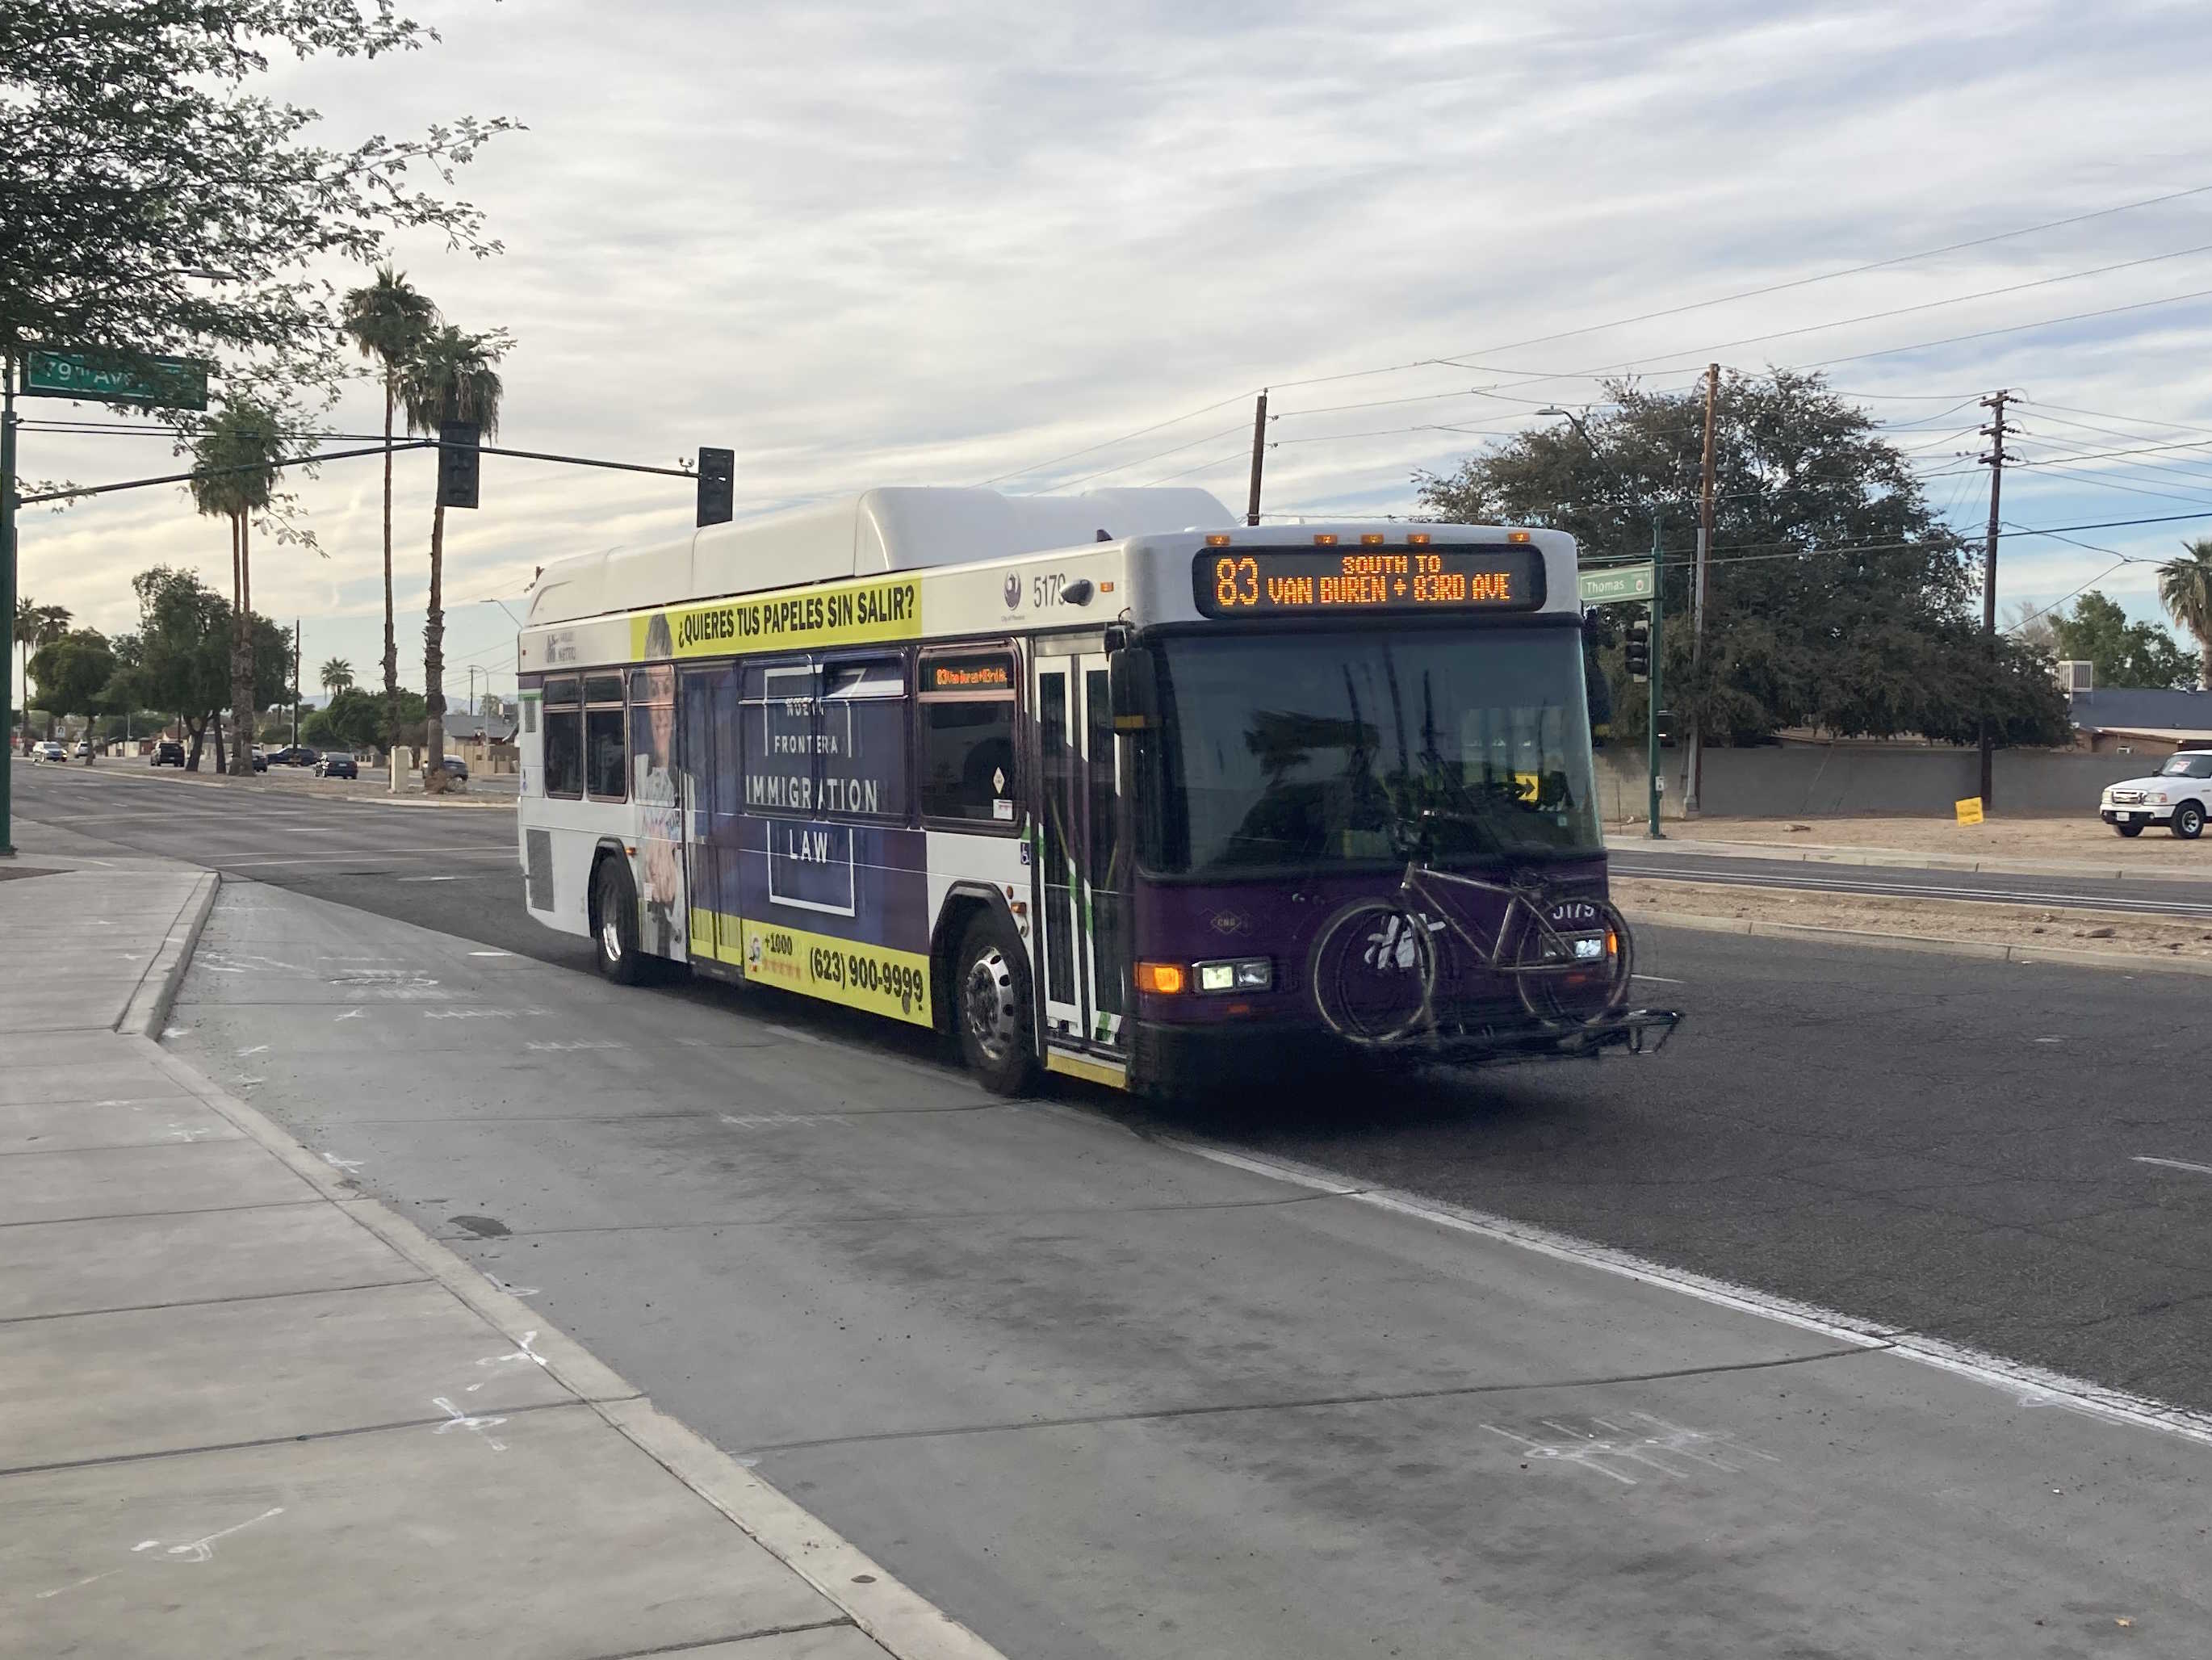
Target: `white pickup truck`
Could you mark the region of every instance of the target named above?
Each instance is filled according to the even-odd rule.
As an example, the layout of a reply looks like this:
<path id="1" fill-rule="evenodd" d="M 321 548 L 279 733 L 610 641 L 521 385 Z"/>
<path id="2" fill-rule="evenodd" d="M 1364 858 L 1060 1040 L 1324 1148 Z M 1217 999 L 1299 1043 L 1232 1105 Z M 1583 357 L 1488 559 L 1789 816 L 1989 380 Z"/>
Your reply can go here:
<path id="1" fill-rule="evenodd" d="M 2197 838 L 2212 816 L 2212 751 L 2184 751 L 2169 757 L 2156 774 L 2113 783 L 2103 791 L 2100 817 L 2123 836 L 2136 836 L 2152 824 L 2167 824 L 2175 836 L 2185 839 Z"/>

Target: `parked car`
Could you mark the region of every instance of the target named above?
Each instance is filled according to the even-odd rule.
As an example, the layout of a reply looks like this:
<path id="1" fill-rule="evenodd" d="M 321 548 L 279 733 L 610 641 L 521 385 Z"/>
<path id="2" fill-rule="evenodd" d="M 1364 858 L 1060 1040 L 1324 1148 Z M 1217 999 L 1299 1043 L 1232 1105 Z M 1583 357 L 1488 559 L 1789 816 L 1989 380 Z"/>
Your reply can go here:
<path id="1" fill-rule="evenodd" d="M 357 760 L 351 753 L 325 753 L 316 764 L 314 769 L 316 776 L 350 779 L 358 779 Z"/>
<path id="2" fill-rule="evenodd" d="M 268 770 L 269 760 L 265 754 L 257 751 L 252 756 L 252 769 L 258 774 Z"/>
<path id="3" fill-rule="evenodd" d="M 78 759 L 89 763 L 93 758 L 94 752 L 93 745 L 88 738 L 80 739 L 76 746 L 75 754 Z"/>
<path id="4" fill-rule="evenodd" d="M 459 781 L 466 782 L 470 777 L 466 763 L 459 757 L 449 755 L 445 757 L 443 763 L 444 770 L 452 777 Z"/>
<path id="5" fill-rule="evenodd" d="M 2169 757 L 2154 775 L 2116 782 L 2104 790 L 2100 816 L 2122 836 L 2136 836 L 2150 824 L 2166 824 L 2177 838 L 2197 839 L 2212 816 L 2212 751 L 2180 751 Z"/>
<path id="6" fill-rule="evenodd" d="M 180 768 L 185 767 L 186 757 L 185 745 L 179 741 L 163 740 L 157 742 L 149 758 L 149 764 L 155 767 L 172 765 Z"/>
<path id="7" fill-rule="evenodd" d="M 305 745 L 289 745 L 269 753 L 265 758 L 270 764 L 293 767 L 314 767 L 321 758 L 319 752 L 313 747 Z"/>
<path id="8" fill-rule="evenodd" d="M 33 761 L 42 763 L 65 763 L 68 758 L 65 747 L 59 740 L 47 739 L 39 743 L 33 751 Z"/>

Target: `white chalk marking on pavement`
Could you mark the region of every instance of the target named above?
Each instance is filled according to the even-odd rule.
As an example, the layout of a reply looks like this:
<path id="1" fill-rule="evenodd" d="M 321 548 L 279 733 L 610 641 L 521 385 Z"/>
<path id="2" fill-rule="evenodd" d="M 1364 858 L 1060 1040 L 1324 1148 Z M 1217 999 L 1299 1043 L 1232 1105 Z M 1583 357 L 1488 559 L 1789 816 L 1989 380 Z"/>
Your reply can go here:
<path id="1" fill-rule="evenodd" d="M 362 1018 L 365 1012 L 363 1008 L 356 1007 L 340 1014 L 334 1018 L 339 1022 Z"/>
<path id="2" fill-rule="evenodd" d="M 567 1052 L 623 1049 L 631 1047 L 626 1043 L 611 1040 L 581 1040 L 574 1042 L 532 1042 L 525 1045 L 526 1050 L 539 1052 Z"/>
<path id="3" fill-rule="evenodd" d="M 186 1543 L 168 1547 L 164 1555 L 203 1563 L 211 1560 L 215 1541 L 239 1533 L 247 1528 L 284 1513 L 284 1506 L 275 1506 L 245 1522 Z"/>
<path id="4" fill-rule="evenodd" d="M 433 1397 L 433 1404 L 449 1414 L 449 1421 L 434 1426 L 433 1433 L 442 1435 L 455 1428 L 469 1429 L 480 1436 L 495 1452 L 505 1451 L 506 1444 L 489 1433 L 489 1428 L 504 1424 L 507 1420 L 502 1416 L 478 1417 L 467 1414 L 445 1396 Z"/>
<path id="5" fill-rule="evenodd" d="M 349 1174 L 365 1166 L 365 1161 L 343 1158 L 327 1151 L 320 1155 L 325 1162 L 335 1168 Z"/>
<path id="6" fill-rule="evenodd" d="M 94 1583 L 98 1580 L 123 1571 L 121 1566 L 85 1578 L 71 1584 L 36 1593 L 36 1600 L 45 1600 Z"/>
<path id="7" fill-rule="evenodd" d="M 2212 1165 L 2150 1156 L 2134 1156 L 2131 1162 L 2212 1176 Z"/>
<path id="8" fill-rule="evenodd" d="M 180 1026 L 172 1025 L 164 1030 L 163 1037 L 171 1039 L 180 1038 L 187 1035 L 187 1030 Z"/>
<path id="9" fill-rule="evenodd" d="M 805 1043 L 819 1044 L 823 1041 L 817 1035 L 775 1024 L 763 1023 L 766 1030 L 788 1038 Z"/>
<path id="10" fill-rule="evenodd" d="M 512 957 L 515 953 L 499 950 L 477 950 L 467 953 L 472 958 L 490 958 Z"/>
<path id="11" fill-rule="evenodd" d="M 238 1050 L 237 1055 L 241 1057 L 268 1052 L 271 1046 L 264 1043 Z"/>
<path id="12" fill-rule="evenodd" d="M 1224 1165 L 1430 1222 L 1433 1225 L 1685 1295 L 1714 1305 L 1761 1316 L 1842 1342 L 1875 1349 L 2011 1394 L 2022 1407 L 2060 1407 L 2112 1423 L 2157 1430 L 2206 1446 L 2212 1446 L 2212 1416 L 1922 1334 L 1858 1323 L 1843 1313 L 1652 1262 L 1632 1254 L 1493 1214 L 1456 1209 L 1389 1189 L 1354 1187 L 1331 1172 L 1290 1161 L 1250 1155 L 1179 1137 L 1161 1135 L 1154 1142 Z"/>
<path id="13" fill-rule="evenodd" d="M 1680 978 L 1638 973 L 1632 976 L 1634 979 L 1651 982 L 1656 983 L 1676 984 L 1687 983 Z"/>
<path id="14" fill-rule="evenodd" d="M 540 1288 L 522 1286 L 505 1281 L 498 1276 L 487 1272 L 485 1277 L 496 1287 L 510 1295 L 519 1298 L 539 1294 Z M 535 1338 L 536 1332 L 528 1333 L 529 1337 Z"/>
<path id="15" fill-rule="evenodd" d="M 479 1368 L 491 1367 L 518 1361 L 534 1363 L 542 1367 L 549 1366 L 550 1363 L 545 1358 L 536 1353 L 531 1347 L 539 1333 L 533 1329 L 523 1332 L 518 1350 L 507 1353 L 478 1359 L 475 1364 Z M 467 1385 L 465 1392 L 474 1392 L 481 1389 L 489 1379 Z"/>
<path id="16" fill-rule="evenodd" d="M 2039 1037 L 2031 1040 L 2036 1044 L 2059 1044 L 2063 1040 L 2056 1037 Z"/>
<path id="17" fill-rule="evenodd" d="M 433 875 L 401 878 L 393 879 L 397 883 L 403 884 L 439 883 L 457 881 L 463 879 L 453 875 Z"/>

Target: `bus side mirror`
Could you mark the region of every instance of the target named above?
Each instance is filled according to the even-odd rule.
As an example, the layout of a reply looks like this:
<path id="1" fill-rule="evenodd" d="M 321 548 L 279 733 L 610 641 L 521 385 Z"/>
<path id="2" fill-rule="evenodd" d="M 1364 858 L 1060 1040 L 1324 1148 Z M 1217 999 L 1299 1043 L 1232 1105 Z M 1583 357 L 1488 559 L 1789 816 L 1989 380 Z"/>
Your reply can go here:
<path id="1" fill-rule="evenodd" d="M 1152 729 L 1158 724 L 1158 666 L 1152 653 L 1146 648 L 1128 647 L 1112 652 L 1108 659 L 1109 702 L 1115 729 L 1118 732 L 1139 732 Z"/>

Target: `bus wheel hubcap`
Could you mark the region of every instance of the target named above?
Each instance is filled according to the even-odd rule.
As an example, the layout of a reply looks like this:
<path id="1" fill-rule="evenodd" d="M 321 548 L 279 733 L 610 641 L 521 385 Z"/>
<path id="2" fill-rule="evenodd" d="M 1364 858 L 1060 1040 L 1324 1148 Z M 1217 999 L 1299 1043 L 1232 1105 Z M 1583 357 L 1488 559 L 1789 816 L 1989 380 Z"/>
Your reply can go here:
<path id="1" fill-rule="evenodd" d="M 618 926 L 616 920 L 610 915 L 601 924 L 600 935 L 602 948 L 608 961 L 611 963 L 621 961 L 623 952 Z"/>
<path id="2" fill-rule="evenodd" d="M 1018 1035 L 1018 1013 L 1012 994 L 1012 977 L 1006 959 L 997 949 L 988 950 L 976 958 L 969 968 L 963 989 L 965 1014 L 969 1032 L 987 1058 L 995 1062 L 1010 1052 Z"/>

